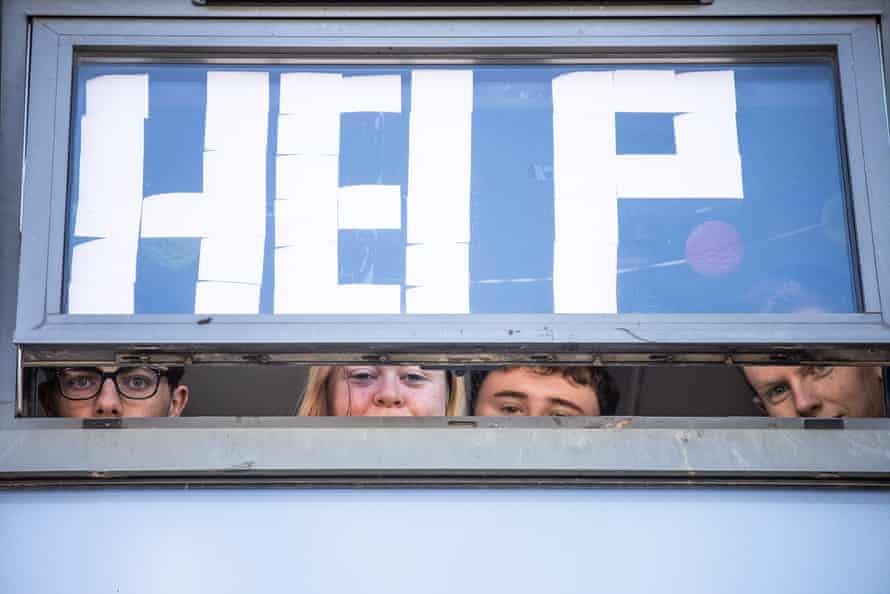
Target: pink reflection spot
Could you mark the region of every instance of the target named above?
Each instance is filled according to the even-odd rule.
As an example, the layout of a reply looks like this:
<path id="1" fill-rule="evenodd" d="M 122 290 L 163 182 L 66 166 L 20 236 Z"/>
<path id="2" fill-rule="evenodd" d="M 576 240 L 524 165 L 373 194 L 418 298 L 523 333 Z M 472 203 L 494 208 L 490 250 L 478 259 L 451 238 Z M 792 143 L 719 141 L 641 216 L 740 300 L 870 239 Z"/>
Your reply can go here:
<path id="1" fill-rule="evenodd" d="M 743 260 L 744 248 L 741 237 L 733 225 L 723 221 L 706 221 L 692 230 L 687 239 L 685 248 L 687 262 L 692 269 L 703 276 L 714 277 L 724 276 L 735 270 Z"/>

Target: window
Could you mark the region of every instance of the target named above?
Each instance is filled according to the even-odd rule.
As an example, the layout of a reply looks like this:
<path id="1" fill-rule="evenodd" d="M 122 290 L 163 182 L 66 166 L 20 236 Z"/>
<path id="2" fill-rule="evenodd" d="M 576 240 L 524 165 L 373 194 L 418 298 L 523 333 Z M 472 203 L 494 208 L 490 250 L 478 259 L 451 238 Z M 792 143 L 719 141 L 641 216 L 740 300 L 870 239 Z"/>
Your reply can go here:
<path id="1" fill-rule="evenodd" d="M 257 365 L 368 362 L 468 366 L 531 363 L 613 365 L 678 363 L 717 364 L 820 360 L 878 364 L 890 363 L 888 231 L 877 222 L 890 218 L 889 159 L 876 15 L 761 20 L 738 18 L 697 19 L 697 7 L 664 19 L 472 20 L 284 20 L 222 17 L 172 10 L 115 20 L 36 13 L 31 22 L 27 151 L 15 340 L 23 368 L 120 364 Z M 534 420 L 528 425 L 429 419 L 415 426 L 440 429 L 446 444 L 428 460 L 394 455 L 386 470 L 424 475 L 452 471 L 518 473 L 684 473 L 686 445 L 661 459 L 632 432 L 585 433 L 582 424 L 549 434 Z M 345 430 L 351 421 L 331 420 L 329 434 L 306 420 L 226 420 L 200 424 L 265 454 L 260 466 L 270 472 L 379 471 L 363 440 L 409 452 L 428 451 L 430 436 L 410 430 L 365 436 Z M 695 444 L 701 470 L 792 476 L 875 472 L 881 460 L 783 458 L 768 447 L 800 424 L 754 419 L 716 428 Z M 123 423 L 159 431 L 120 433 L 145 459 L 104 452 L 101 465 L 130 474 L 227 469 L 209 462 L 206 435 L 163 420 Z M 68 447 L 73 420 L 15 419 L 24 449 L 39 435 L 58 444 L 55 462 L 24 458 L 10 472 L 84 472 L 83 463 Z M 758 431 L 760 459 L 744 466 L 707 440 L 745 442 L 747 430 Z M 845 439 L 886 440 L 883 421 L 850 421 Z M 586 451 L 625 451 L 619 461 L 573 458 L 563 447 L 573 436 L 584 440 Z M 191 445 L 185 461 L 145 447 L 160 436 Z M 517 461 L 508 448 L 533 436 L 544 444 L 536 461 Z M 506 446 L 480 462 L 470 458 L 492 434 Z M 640 431 L 666 443 L 683 437 L 643 420 Z M 289 451 L 307 454 L 300 463 L 274 446 L 284 426 Z M 791 434 L 826 450 L 837 439 Z M 349 450 L 349 459 L 317 453 Z"/>
<path id="2" fill-rule="evenodd" d="M 641 38 L 625 22 L 575 33 L 558 27 L 522 52 L 470 49 L 483 43 L 512 49 L 534 30 L 504 22 L 488 27 L 464 23 L 465 41 L 446 40 L 431 26 L 387 30 L 388 50 L 371 61 L 347 41 L 381 33 L 373 23 L 356 24 L 335 40 L 316 39 L 312 23 L 295 23 L 275 44 L 261 38 L 262 24 L 238 21 L 231 32 L 266 59 L 231 50 L 210 22 L 156 26 L 128 22 L 112 37 L 89 21 L 58 21 L 34 34 L 34 69 L 45 69 L 46 117 L 60 105 L 72 104 L 71 116 L 40 118 L 46 129 L 30 132 L 71 157 L 37 169 L 53 171 L 25 187 L 45 199 L 26 201 L 25 222 L 46 232 L 24 256 L 52 271 L 45 278 L 27 277 L 20 291 L 18 343 L 235 343 L 317 350 L 319 343 L 384 345 L 398 352 L 408 343 L 521 344 L 543 348 L 579 343 L 637 350 L 687 343 L 723 353 L 724 345 L 880 343 L 883 332 L 871 213 L 881 203 L 864 177 L 880 149 L 862 141 L 860 131 L 882 120 L 878 82 L 852 72 L 847 63 L 854 48 L 877 60 L 867 21 L 795 26 L 797 46 L 775 50 L 784 37 L 756 35 L 746 22 L 733 24 L 719 40 L 705 43 L 695 22 L 666 23 Z M 170 59 L 153 50 L 182 26 L 199 40 Z M 597 167 L 585 167 L 585 152 L 597 155 Z M 763 312 L 791 312 L 791 317 L 745 315 Z M 337 314 L 368 314 L 332 324 Z M 728 315 L 688 319 L 685 313 Z M 507 322 L 488 314 L 519 314 Z M 306 97 L 332 97 L 319 106 Z M 424 317 L 393 320 L 400 312 Z M 154 290 L 163 271 L 165 291 Z M 612 103 L 584 102 L 595 95 Z M 121 274 L 99 274 L 108 265 Z"/>
<path id="3" fill-rule="evenodd" d="M 79 60 L 76 71 L 62 313 L 72 314 L 496 314 L 723 313 L 852 313 L 862 311 L 849 228 L 834 65 L 830 56 L 807 61 L 653 64 L 521 64 L 309 65 L 114 63 Z"/>

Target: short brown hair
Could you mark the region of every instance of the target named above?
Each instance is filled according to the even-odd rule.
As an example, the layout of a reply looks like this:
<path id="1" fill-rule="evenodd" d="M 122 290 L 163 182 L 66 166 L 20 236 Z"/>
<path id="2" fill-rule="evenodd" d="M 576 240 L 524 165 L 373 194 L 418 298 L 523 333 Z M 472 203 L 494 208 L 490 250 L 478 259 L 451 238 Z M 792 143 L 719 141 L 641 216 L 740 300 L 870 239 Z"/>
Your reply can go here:
<path id="1" fill-rule="evenodd" d="M 605 368 L 589 366 L 518 366 L 497 368 L 506 371 L 520 368 L 529 369 L 541 375 L 550 375 L 559 374 L 574 384 L 591 387 L 597 396 L 601 415 L 613 415 L 616 410 L 619 394 L 615 381 Z M 475 402 L 482 384 L 491 370 L 473 371 L 471 379 L 472 390 L 471 407 L 475 409 Z"/>

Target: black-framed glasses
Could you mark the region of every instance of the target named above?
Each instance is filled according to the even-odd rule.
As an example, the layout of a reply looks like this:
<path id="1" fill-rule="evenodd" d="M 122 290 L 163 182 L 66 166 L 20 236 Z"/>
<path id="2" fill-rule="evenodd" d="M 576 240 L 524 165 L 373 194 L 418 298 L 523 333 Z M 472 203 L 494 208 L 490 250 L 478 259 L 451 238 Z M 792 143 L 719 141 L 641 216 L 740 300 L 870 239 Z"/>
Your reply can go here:
<path id="1" fill-rule="evenodd" d="M 94 398 L 99 394 L 106 379 L 111 378 L 119 395 L 125 398 L 139 400 L 151 398 L 157 393 L 161 378 L 167 376 L 168 371 L 149 367 L 126 367 L 110 372 L 105 372 L 98 368 L 90 367 L 77 367 L 75 368 L 64 368 L 56 371 L 56 378 L 60 394 L 70 400 L 88 400 Z"/>

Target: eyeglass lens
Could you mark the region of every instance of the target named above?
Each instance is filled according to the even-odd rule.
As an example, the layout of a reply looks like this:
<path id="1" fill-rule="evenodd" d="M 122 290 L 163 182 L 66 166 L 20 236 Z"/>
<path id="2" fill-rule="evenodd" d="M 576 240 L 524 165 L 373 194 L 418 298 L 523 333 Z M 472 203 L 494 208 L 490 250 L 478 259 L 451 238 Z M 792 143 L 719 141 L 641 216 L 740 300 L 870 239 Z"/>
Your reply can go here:
<path id="1" fill-rule="evenodd" d="M 118 390 L 123 396 L 136 399 L 151 397 L 157 389 L 159 381 L 159 375 L 156 370 L 145 368 L 126 368 L 110 373 L 104 374 L 98 369 L 76 369 L 64 369 L 59 375 L 59 384 L 63 395 L 72 399 L 89 399 L 98 394 L 106 377 L 112 377 Z"/>

